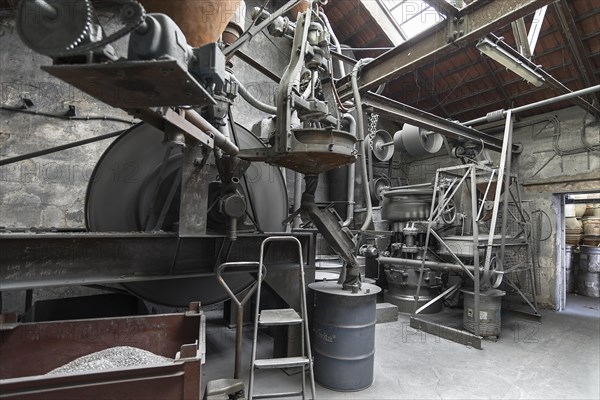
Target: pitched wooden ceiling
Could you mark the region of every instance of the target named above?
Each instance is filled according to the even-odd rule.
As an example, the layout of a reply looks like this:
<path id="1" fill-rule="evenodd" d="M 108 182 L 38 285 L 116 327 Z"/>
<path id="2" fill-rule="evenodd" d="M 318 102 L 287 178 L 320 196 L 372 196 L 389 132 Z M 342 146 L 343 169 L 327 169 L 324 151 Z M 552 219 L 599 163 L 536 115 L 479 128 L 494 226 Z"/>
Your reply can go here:
<path id="1" fill-rule="evenodd" d="M 492 111 L 520 106 L 559 95 L 557 91 L 546 85 L 539 88 L 532 85 L 494 61 L 482 55 L 473 45 L 453 54 L 438 59 L 388 82 L 384 95 L 399 101 L 443 117 L 465 121 L 483 116 Z M 548 7 L 534 54 L 531 60 L 553 76 L 571 90 L 577 90 L 597 84 L 600 80 L 600 8 L 597 0 L 560 0 Z M 326 12 L 341 43 L 354 47 L 388 47 L 392 45 L 382 29 L 359 0 L 333 0 L 326 7 Z M 568 107 L 574 105 L 569 100 L 524 112 L 521 116 L 533 115 Z M 509 25 L 494 33 L 512 47 L 516 44 L 511 26 Z M 361 52 L 355 57 L 375 57 L 385 51 Z M 566 15 L 575 23 L 571 30 L 561 20 Z M 533 14 L 525 18 L 526 26 L 530 26 Z M 578 42 L 582 47 L 576 48 Z"/>

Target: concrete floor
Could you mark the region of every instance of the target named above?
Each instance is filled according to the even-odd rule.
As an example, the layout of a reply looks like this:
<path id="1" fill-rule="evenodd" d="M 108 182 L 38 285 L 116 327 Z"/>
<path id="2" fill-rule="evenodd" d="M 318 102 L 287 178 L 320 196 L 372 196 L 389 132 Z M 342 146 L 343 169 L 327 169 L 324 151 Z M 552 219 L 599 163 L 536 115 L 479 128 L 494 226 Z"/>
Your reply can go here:
<path id="1" fill-rule="evenodd" d="M 482 350 L 472 349 L 431 335 L 418 333 L 409 327 L 409 316 L 400 315 L 399 321 L 376 325 L 375 379 L 371 387 L 359 392 L 346 393 L 327 390 L 317 384 L 317 399 L 376 399 L 381 400 L 416 399 L 600 399 L 600 300 L 573 295 L 568 298 L 567 309 L 563 312 L 542 311 L 542 323 L 522 319 L 516 315 L 503 315 L 502 336 L 497 342 L 485 341 Z M 235 331 L 210 323 L 207 329 L 207 360 L 203 372 L 203 384 L 212 379 L 233 376 L 234 343 Z M 293 391 L 300 389 L 300 375 L 290 376 L 280 370 L 257 371 L 255 393 Z M 247 385 L 251 343 L 251 326 L 245 328 L 243 372 Z M 259 337 L 258 358 L 269 356 L 272 341 L 266 334 Z"/>

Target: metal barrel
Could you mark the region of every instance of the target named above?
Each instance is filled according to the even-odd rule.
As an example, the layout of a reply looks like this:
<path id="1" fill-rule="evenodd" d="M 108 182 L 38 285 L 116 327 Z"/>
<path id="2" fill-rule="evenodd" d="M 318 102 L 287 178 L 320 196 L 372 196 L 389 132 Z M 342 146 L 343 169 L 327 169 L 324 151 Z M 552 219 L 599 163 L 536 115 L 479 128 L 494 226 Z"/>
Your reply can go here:
<path id="1" fill-rule="evenodd" d="M 314 334 L 313 345 L 315 380 L 322 386 L 332 390 L 341 391 L 357 391 L 365 389 L 371 385 L 373 381 L 375 343 L 376 301 L 377 293 L 382 290 L 375 285 L 363 283 L 362 288 L 356 293 L 342 289 L 341 285 L 334 282 L 316 282 L 309 285 L 315 296 L 315 306 L 313 316 L 313 330 Z"/>
<path id="2" fill-rule="evenodd" d="M 577 292 L 581 295 L 591 297 L 600 298 L 600 247 L 588 246 L 580 246 L 580 250 L 579 269 L 577 277 Z"/>
<path id="3" fill-rule="evenodd" d="M 501 299 L 505 292 L 497 289 L 492 289 L 481 293 L 480 294 L 479 310 L 480 332 L 480 336 L 484 337 L 491 336 L 499 337 L 501 332 Z M 475 329 L 474 292 L 471 290 L 463 290 L 464 296 L 463 323 L 463 327 L 468 331 L 474 333 Z"/>

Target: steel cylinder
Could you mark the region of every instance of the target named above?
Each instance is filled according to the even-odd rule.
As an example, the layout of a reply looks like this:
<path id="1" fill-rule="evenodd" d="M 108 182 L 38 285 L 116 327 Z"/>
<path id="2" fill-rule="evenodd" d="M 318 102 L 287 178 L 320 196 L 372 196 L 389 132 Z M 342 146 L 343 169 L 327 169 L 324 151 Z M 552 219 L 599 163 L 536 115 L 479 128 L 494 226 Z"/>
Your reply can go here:
<path id="1" fill-rule="evenodd" d="M 419 280 L 420 268 L 408 266 L 386 266 L 384 269 L 388 283 L 388 288 L 384 293 L 384 301 L 398 306 L 398 311 L 404 313 L 413 313 L 415 310 L 415 297 Z M 419 297 L 416 308 L 420 308 L 439 294 L 441 286 L 441 273 L 425 268 L 423 274 L 423 279 L 419 293 Z M 440 312 L 442 309 L 442 301 L 438 301 L 424 310 L 422 313 L 429 314 Z"/>
<path id="2" fill-rule="evenodd" d="M 484 337 L 493 336 L 499 337 L 501 332 L 501 299 L 505 292 L 497 289 L 492 289 L 480 293 L 479 310 L 479 318 L 480 336 Z M 475 313 L 474 291 L 470 290 L 464 290 L 460 290 L 464 295 L 463 322 L 463 328 L 470 332 L 474 333 L 476 320 Z"/>
<path id="3" fill-rule="evenodd" d="M 373 380 L 375 344 L 376 304 L 377 293 L 382 290 L 377 286 L 364 283 L 358 292 L 343 290 L 341 286 L 334 282 L 316 282 L 309 285 L 314 294 L 313 330 L 314 334 L 313 345 L 315 380 L 322 386 L 332 390 L 341 391 L 357 391 L 365 389 L 371 385 Z"/>
<path id="4" fill-rule="evenodd" d="M 588 246 L 580 246 L 580 250 L 579 269 L 577 277 L 577 292 L 581 295 L 597 298 L 600 298 L 600 247 Z"/>

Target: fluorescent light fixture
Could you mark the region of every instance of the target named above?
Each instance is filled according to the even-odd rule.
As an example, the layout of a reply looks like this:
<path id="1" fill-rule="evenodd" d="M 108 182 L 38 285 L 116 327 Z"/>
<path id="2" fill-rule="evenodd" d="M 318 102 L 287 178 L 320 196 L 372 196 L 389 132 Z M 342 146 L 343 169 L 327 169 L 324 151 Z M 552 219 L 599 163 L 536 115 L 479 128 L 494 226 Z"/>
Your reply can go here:
<path id="1" fill-rule="evenodd" d="M 488 38 L 481 38 L 476 46 L 479 51 L 484 54 L 493 59 L 535 86 L 540 88 L 544 83 L 544 78 L 538 73 L 506 51 Z"/>

